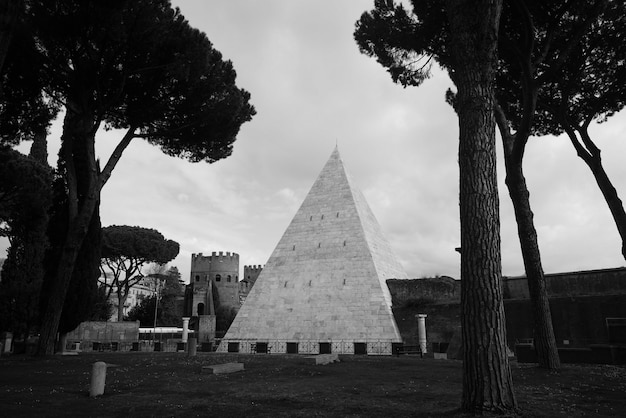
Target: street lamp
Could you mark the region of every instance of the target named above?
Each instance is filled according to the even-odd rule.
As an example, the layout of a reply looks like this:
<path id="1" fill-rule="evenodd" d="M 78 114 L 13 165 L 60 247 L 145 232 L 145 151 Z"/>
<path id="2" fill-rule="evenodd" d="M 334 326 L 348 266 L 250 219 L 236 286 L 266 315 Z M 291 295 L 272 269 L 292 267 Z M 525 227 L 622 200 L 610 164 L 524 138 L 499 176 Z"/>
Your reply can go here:
<path id="1" fill-rule="evenodd" d="M 153 329 L 154 327 L 153 341 L 157 340 L 156 339 L 157 314 L 158 309 L 158 305 L 160 298 L 161 283 L 161 279 L 159 277 L 153 276 L 153 278 L 155 282 L 155 301 L 154 320 Z"/>

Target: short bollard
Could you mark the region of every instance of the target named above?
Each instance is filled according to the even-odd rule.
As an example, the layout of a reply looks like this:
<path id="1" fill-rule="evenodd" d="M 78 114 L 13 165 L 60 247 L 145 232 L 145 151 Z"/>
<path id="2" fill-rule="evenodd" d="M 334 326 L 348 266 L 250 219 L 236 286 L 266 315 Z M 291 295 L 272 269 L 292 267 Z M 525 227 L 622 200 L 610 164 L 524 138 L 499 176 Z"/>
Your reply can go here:
<path id="1" fill-rule="evenodd" d="M 195 357 L 197 352 L 197 339 L 195 338 L 188 338 L 187 346 L 187 353 L 189 357 Z"/>
<path id="2" fill-rule="evenodd" d="M 100 361 L 93 364 L 92 370 L 90 390 L 90 397 L 94 397 L 99 396 L 104 394 L 105 383 L 106 377 L 106 370 L 107 366 L 105 362 Z"/>

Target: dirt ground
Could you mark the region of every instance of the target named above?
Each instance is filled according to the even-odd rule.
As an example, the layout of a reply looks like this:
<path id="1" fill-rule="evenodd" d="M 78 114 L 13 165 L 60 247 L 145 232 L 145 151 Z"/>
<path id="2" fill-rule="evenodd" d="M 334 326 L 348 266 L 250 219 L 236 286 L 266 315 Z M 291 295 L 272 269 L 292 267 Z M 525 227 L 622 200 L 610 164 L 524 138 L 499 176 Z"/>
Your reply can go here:
<path id="1" fill-rule="evenodd" d="M 7 417 L 313 417 L 394 417 L 459 416 L 462 364 L 458 361 L 409 357 L 341 356 L 341 363 L 316 366 L 302 356 L 292 355 L 255 355 L 200 353 L 194 358 L 182 353 L 90 353 L 73 356 L 57 356 L 41 359 L 20 355 L 0 357 L 0 416 Z M 594 365 L 565 365 L 560 372 L 547 372 L 533 366 L 512 364 L 514 383 L 521 416 L 535 417 L 580 416 L 626 416 L 626 368 L 622 366 Z M 88 397 L 92 364 L 98 360 L 108 364 L 105 395 L 95 398 Z M 202 366 L 227 362 L 243 362 L 245 371 L 222 375 L 202 374 Z"/>

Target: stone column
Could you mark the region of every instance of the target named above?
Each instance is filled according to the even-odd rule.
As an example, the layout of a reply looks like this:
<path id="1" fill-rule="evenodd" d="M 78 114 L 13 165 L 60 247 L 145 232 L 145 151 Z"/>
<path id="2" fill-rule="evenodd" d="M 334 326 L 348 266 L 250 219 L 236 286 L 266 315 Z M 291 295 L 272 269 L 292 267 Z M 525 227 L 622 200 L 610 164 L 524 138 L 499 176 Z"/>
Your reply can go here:
<path id="1" fill-rule="evenodd" d="M 11 332 L 3 332 L 0 336 L 2 340 L 3 346 L 3 353 L 11 353 L 12 344 L 12 340 L 13 336 Z"/>
<path id="2" fill-rule="evenodd" d="M 193 338 L 189 338 L 187 353 L 188 357 L 192 357 L 196 356 L 197 352 L 197 341 L 195 337 L 191 337 Z"/>
<path id="3" fill-rule="evenodd" d="M 427 316 L 426 314 L 416 314 L 418 329 L 418 339 L 420 347 L 422 353 L 427 353 L 427 346 L 426 331 L 425 320 Z"/>
<path id="4" fill-rule="evenodd" d="M 184 343 L 186 343 L 188 339 L 188 334 L 189 328 L 188 330 L 190 318 L 188 317 L 184 317 L 182 318 L 183 322 L 182 341 Z"/>
<path id="5" fill-rule="evenodd" d="M 107 366 L 105 362 L 100 361 L 94 363 L 92 367 L 92 371 L 90 387 L 90 397 L 94 397 L 99 396 L 104 394 L 106 377 L 106 372 Z"/>

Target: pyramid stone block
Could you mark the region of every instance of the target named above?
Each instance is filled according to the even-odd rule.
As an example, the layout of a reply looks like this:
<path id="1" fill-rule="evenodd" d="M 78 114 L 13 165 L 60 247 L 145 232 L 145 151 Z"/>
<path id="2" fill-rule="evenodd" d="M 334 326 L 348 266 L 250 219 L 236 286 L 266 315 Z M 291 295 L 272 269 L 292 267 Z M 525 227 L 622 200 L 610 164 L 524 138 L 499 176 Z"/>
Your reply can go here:
<path id="1" fill-rule="evenodd" d="M 391 297 L 386 284 L 387 279 L 407 279 L 406 274 L 394 255 L 362 193 L 355 188 L 343 165 L 339 152 L 335 149 L 273 252 L 220 345 L 219 351 L 226 351 L 228 343 L 239 343 L 240 352 L 245 352 L 250 342 L 262 342 L 281 347 L 289 343 L 298 343 L 298 353 L 316 354 L 329 349 L 334 353 L 354 353 L 353 343 L 366 343 L 370 354 L 391 354 L 391 344 L 402 341 L 391 310 Z"/>

